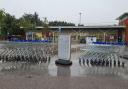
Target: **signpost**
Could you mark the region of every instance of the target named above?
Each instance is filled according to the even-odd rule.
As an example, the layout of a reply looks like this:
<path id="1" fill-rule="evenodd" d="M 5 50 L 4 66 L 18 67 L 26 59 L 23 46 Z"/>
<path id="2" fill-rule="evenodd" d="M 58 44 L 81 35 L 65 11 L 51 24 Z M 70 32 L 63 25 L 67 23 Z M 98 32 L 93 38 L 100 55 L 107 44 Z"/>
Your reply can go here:
<path id="1" fill-rule="evenodd" d="M 59 35 L 58 42 L 58 61 L 57 59 L 55 63 L 58 64 L 66 65 L 70 65 L 73 63 L 70 61 L 71 55 L 71 39 L 70 35 Z"/>
<path id="2" fill-rule="evenodd" d="M 71 45 L 70 40 L 70 35 L 61 35 L 59 36 L 58 49 L 58 55 L 59 59 L 63 59 L 68 60 L 70 59 L 71 52 L 70 54 Z"/>

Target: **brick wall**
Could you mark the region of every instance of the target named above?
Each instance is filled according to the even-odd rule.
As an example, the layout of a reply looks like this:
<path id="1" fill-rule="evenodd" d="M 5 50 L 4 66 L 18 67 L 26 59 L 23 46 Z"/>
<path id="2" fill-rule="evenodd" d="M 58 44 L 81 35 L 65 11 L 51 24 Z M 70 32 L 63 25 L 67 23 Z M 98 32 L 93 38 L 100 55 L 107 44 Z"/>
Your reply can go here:
<path id="1" fill-rule="evenodd" d="M 125 31 L 125 41 L 128 42 L 128 26 Z"/>
<path id="2" fill-rule="evenodd" d="M 119 22 L 120 25 L 122 25 L 126 26 L 125 33 L 125 42 L 128 42 L 128 18 L 124 20 Z"/>

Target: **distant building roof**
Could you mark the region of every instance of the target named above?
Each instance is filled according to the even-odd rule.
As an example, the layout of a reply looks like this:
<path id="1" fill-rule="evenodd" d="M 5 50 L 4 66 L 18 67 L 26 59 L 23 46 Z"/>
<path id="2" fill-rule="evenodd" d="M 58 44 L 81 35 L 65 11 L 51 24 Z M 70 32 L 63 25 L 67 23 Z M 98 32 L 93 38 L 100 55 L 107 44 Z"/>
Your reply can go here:
<path id="1" fill-rule="evenodd" d="M 125 26 L 121 25 L 106 25 L 102 26 L 50 26 L 47 28 L 53 29 L 57 29 L 61 28 L 64 29 L 62 28 L 67 29 L 70 28 L 68 29 L 72 28 L 70 29 L 75 28 L 77 29 L 82 28 L 125 28 Z M 35 27 L 38 29 L 44 28 L 45 27 L 39 26 Z M 24 27 L 19 27 L 22 28 L 26 28 Z"/>
<path id="2" fill-rule="evenodd" d="M 121 29 L 119 30 L 125 29 L 125 26 L 120 25 L 122 26 L 118 25 L 108 25 L 104 26 L 49 26 L 49 29 L 55 30 L 58 29 L 78 29 L 76 30 L 83 29 Z M 44 27 L 40 26 L 35 27 L 38 29 L 41 29 L 39 30 L 28 30 L 25 32 L 30 31 L 34 31 L 35 32 L 42 31 Z M 25 27 L 20 27 L 23 28 Z"/>
<path id="3" fill-rule="evenodd" d="M 126 17 L 128 17 L 128 12 L 125 13 L 121 15 L 121 16 L 117 18 L 117 20 L 121 20 L 125 18 Z"/>
<path id="4" fill-rule="evenodd" d="M 68 28 L 71 29 L 74 28 L 74 29 L 89 29 L 89 28 L 125 28 L 125 26 L 122 26 L 122 25 L 104 25 L 104 26 L 50 26 L 49 28 L 53 29 L 52 28 L 57 28 L 58 29 L 58 28 L 62 28 L 62 29 L 68 29 Z M 40 27 L 37 27 L 37 28 L 40 28 Z M 42 27 L 41 28 L 42 28 Z"/>

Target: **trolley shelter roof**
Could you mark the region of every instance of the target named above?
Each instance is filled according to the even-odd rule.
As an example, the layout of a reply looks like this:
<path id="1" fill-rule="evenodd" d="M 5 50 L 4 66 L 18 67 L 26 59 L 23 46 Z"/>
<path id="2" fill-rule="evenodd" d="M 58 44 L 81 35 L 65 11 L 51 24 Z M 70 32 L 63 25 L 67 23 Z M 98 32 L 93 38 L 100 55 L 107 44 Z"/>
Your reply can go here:
<path id="1" fill-rule="evenodd" d="M 106 26 L 49 26 L 47 29 L 54 31 L 55 29 L 55 31 L 61 29 L 65 30 L 70 29 L 68 30 L 73 29 L 78 30 L 83 29 L 88 30 L 92 29 L 93 30 L 99 29 L 104 30 L 108 30 L 106 29 L 111 30 L 109 29 L 114 30 L 124 30 L 125 28 L 125 26 L 114 25 L 110 26 L 112 25 L 108 25 Z M 38 26 L 34 29 L 38 29 L 36 30 L 26 30 L 29 31 L 43 31 L 45 28 L 46 27 Z M 28 28 L 22 27 L 20 28 L 22 29 L 26 29 Z"/>

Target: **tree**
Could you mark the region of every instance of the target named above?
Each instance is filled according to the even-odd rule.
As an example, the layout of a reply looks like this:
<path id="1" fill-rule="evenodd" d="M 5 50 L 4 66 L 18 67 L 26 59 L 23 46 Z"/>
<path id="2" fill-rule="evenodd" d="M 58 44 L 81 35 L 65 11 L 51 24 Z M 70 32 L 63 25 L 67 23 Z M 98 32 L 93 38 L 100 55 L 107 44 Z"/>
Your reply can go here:
<path id="1" fill-rule="evenodd" d="M 1 31 L 2 29 L 3 36 L 16 35 L 21 35 L 22 31 L 23 32 L 20 28 L 20 24 L 19 26 L 18 21 L 15 17 L 16 16 L 13 16 L 8 13 L 7 12 L 5 17 L 1 28 L 2 28 Z"/>
<path id="2" fill-rule="evenodd" d="M 49 26 L 75 26 L 75 24 L 74 23 L 70 23 L 63 21 L 51 21 L 50 23 L 49 21 Z"/>
<path id="3" fill-rule="evenodd" d="M 40 26 L 42 26 L 42 22 L 39 17 L 37 13 L 36 12 L 33 14 L 26 14 L 26 13 L 19 19 L 20 23 L 21 26 L 26 27 Z"/>
<path id="4" fill-rule="evenodd" d="M 4 10 L 0 10 L 0 24 L 2 24 L 3 23 L 6 16 L 6 14 Z"/>
<path id="5" fill-rule="evenodd" d="M 78 26 L 85 26 L 82 24 L 78 24 Z"/>
<path id="6" fill-rule="evenodd" d="M 6 15 L 5 11 L 4 10 L 0 10 L 0 35 L 2 35 L 2 31 L 4 23 L 4 22 Z"/>
<path id="7" fill-rule="evenodd" d="M 47 18 L 45 16 L 43 23 L 44 30 L 42 31 L 50 31 L 49 28 L 49 24 Z"/>
<path id="8" fill-rule="evenodd" d="M 14 31 L 12 31 L 18 28 L 15 17 L 10 15 L 10 14 L 7 13 L 5 19 L 3 27 L 3 29 L 6 34 L 6 35 L 13 34 Z"/>
<path id="9" fill-rule="evenodd" d="M 24 19 L 19 19 L 18 22 L 21 27 L 27 28 L 31 28 L 33 25 L 30 20 L 27 20 L 23 18 Z"/>

